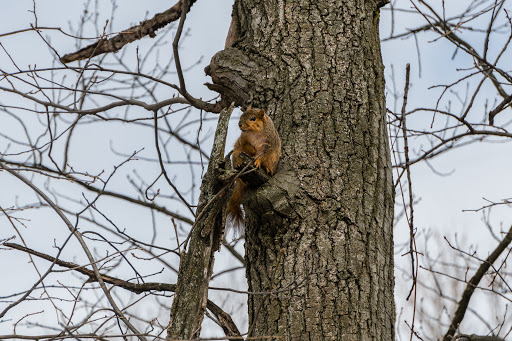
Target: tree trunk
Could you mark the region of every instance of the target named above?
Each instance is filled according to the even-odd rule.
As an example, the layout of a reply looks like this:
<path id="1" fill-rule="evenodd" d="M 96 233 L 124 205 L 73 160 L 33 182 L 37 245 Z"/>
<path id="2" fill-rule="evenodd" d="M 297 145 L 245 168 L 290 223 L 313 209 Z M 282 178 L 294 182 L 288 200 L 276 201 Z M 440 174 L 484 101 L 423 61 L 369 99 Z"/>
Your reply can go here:
<path id="1" fill-rule="evenodd" d="M 214 56 L 209 69 L 216 90 L 237 103 L 265 108 L 274 121 L 282 139 L 283 155 L 276 175 L 263 186 L 248 193 L 245 198 L 247 277 L 250 291 L 274 293 L 249 295 L 249 335 L 255 337 L 282 335 L 287 340 L 393 340 L 395 321 L 392 230 L 394 195 L 385 116 L 384 80 L 378 33 L 378 10 L 383 1 L 359 0 L 333 1 L 235 0 L 232 14 L 238 36 L 232 46 Z"/>

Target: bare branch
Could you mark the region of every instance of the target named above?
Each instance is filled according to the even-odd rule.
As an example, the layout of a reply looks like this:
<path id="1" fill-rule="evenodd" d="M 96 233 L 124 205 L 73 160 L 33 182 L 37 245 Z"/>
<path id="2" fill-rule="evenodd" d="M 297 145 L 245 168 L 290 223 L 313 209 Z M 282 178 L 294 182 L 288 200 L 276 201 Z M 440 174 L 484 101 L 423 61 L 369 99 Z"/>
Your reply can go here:
<path id="1" fill-rule="evenodd" d="M 87 256 L 93 268 L 95 276 L 99 283 L 105 295 L 116 313 L 127 327 L 135 334 L 139 335 L 139 339 L 142 341 L 146 341 L 146 339 L 129 321 L 118 307 L 106 286 L 96 265 L 93 257 L 81 234 L 71 223 L 57 205 L 43 192 L 37 187 L 21 175 L 7 167 L 0 161 L 0 167 L 23 182 L 45 200 L 64 222 L 72 234 L 76 237 Z"/>
<path id="2" fill-rule="evenodd" d="M 508 232 L 496 248 L 479 267 L 475 274 L 467 284 L 466 288 L 463 293 L 449 328 L 442 341 L 451 341 L 464 317 L 472 295 L 475 289 L 487 271 L 512 241 L 512 225 Z"/>
<path id="3" fill-rule="evenodd" d="M 133 283 L 110 276 L 101 274 L 101 278 L 105 282 L 132 292 L 139 294 L 146 292 L 157 291 L 166 291 L 175 292 L 176 288 L 176 284 L 164 283 L 154 283 L 150 282 L 146 283 Z M 67 268 L 87 276 L 89 277 L 86 283 L 98 282 L 95 272 L 77 264 L 71 262 L 63 261 L 57 258 L 48 255 L 14 243 L 5 243 L 2 245 L 33 255 L 51 262 L 62 267 Z M 218 306 L 210 300 L 208 299 L 206 304 L 208 309 L 215 315 L 227 336 L 240 336 L 240 333 L 236 325 L 233 321 L 230 315 L 225 312 Z"/>
<path id="4" fill-rule="evenodd" d="M 91 58 L 102 54 L 119 51 L 125 45 L 140 39 L 148 35 L 152 38 L 156 36 L 155 32 L 159 29 L 177 20 L 181 17 L 182 8 L 183 4 L 183 0 L 181 0 L 169 9 L 161 13 L 156 14 L 153 18 L 144 21 L 139 24 L 119 33 L 119 34 L 111 38 L 104 40 L 100 40 L 93 44 L 83 48 L 75 52 L 64 55 L 61 59 L 61 63 L 69 63 L 75 61 Z M 190 7 L 197 0 L 192 0 Z"/>

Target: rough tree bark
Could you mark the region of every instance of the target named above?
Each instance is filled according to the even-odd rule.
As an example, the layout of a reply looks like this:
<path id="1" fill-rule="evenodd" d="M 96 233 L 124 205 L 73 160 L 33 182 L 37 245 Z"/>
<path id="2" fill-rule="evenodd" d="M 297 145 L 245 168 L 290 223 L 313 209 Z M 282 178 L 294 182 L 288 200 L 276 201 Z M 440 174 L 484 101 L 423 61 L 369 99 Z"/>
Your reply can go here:
<path id="1" fill-rule="evenodd" d="M 255 337 L 279 335 L 288 340 L 393 340 L 395 322 L 392 225 L 394 196 L 385 118 L 384 80 L 378 33 L 378 10 L 384 1 L 366 0 L 303 0 L 295 1 L 273 0 L 235 0 L 232 14 L 238 37 L 233 45 L 214 56 L 208 69 L 214 83 L 212 87 L 237 104 L 264 107 L 272 117 L 283 141 L 283 154 L 277 174 L 263 186 L 248 193 L 245 198 L 247 275 L 250 292 L 274 292 L 249 296 L 249 335 Z"/>

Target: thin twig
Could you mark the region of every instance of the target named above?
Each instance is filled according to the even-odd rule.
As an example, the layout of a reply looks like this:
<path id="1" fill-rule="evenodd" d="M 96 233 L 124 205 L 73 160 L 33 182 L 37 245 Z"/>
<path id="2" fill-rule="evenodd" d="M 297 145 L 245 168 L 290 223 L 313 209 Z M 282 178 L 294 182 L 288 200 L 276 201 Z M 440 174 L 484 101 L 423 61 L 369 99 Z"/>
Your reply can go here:
<path id="1" fill-rule="evenodd" d="M 409 197 L 409 211 L 408 220 L 410 236 L 409 247 L 409 251 L 411 258 L 411 262 L 412 286 L 406 300 L 409 299 L 414 289 L 414 303 L 410 340 L 412 340 L 414 333 L 415 335 L 414 327 L 416 307 L 416 295 L 417 267 L 417 259 L 415 262 L 415 257 L 417 257 L 415 241 L 414 216 L 414 206 L 412 186 L 410 166 L 409 163 L 409 151 L 407 135 L 406 116 L 406 108 L 408 97 L 410 78 L 410 65 L 409 62 L 406 66 L 406 77 L 401 115 L 402 130 L 404 142 L 405 166 L 407 176 Z"/>

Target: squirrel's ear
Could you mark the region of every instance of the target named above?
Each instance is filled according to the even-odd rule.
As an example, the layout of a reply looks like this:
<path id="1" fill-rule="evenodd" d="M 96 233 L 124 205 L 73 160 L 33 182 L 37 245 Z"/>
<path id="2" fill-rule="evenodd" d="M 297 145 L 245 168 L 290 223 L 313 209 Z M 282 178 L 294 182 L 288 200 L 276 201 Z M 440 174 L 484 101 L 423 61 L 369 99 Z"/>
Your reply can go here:
<path id="1" fill-rule="evenodd" d="M 248 106 L 245 111 L 248 111 L 252 109 L 252 104 Z"/>
<path id="2" fill-rule="evenodd" d="M 266 122 L 266 118 L 264 109 L 259 109 L 257 113 L 258 118 L 264 122 Z"/>

